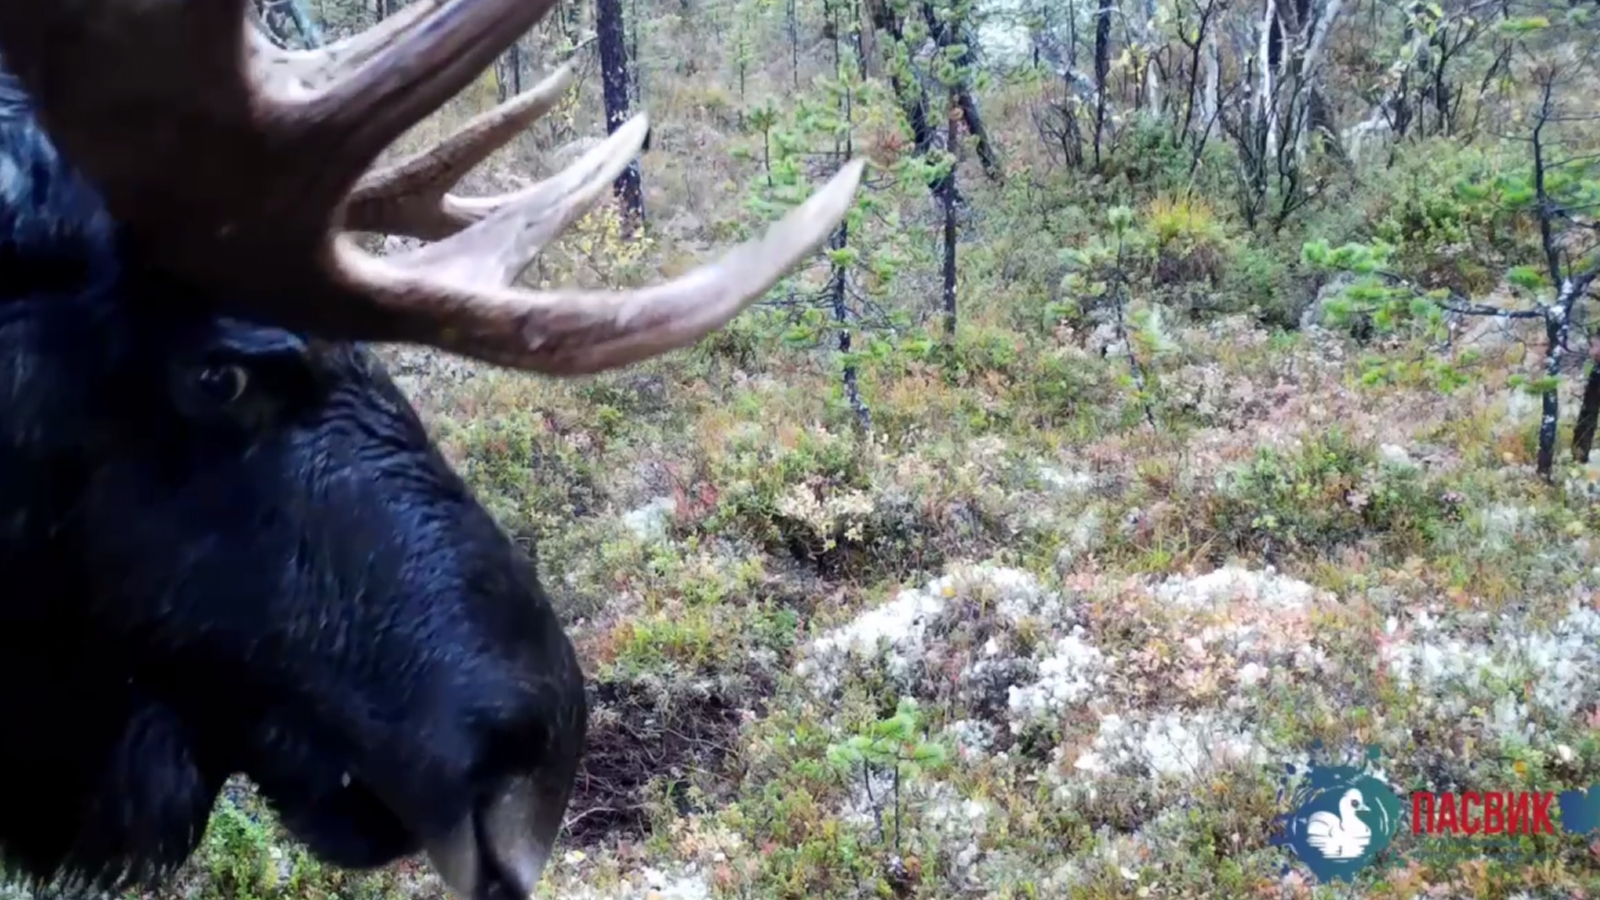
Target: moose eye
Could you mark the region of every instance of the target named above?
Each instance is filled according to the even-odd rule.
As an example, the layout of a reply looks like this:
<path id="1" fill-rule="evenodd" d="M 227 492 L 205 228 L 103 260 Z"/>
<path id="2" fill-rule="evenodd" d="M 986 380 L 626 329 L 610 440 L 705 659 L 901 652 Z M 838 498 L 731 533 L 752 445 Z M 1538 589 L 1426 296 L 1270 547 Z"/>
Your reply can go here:
<path id="1" fill-rule="evenodd" d="M 226 405 L 238 399 L 243 393 L 248 383 L 248 373 L 242 366 L 228 364 L 202 367 L 195 375 L 195 386 L 201 396 L 207 400 L 218 405 Z"/>

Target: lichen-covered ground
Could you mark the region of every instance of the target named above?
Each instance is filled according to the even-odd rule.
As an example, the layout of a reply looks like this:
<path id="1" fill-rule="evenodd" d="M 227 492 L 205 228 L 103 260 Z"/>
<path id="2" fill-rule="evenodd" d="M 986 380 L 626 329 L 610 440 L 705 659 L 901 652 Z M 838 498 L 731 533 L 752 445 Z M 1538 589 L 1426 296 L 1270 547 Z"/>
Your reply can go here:
<path id="1" fill-rule="evenodd" d="M 1522 862 L 1433 856 L 1406 829 L 1353 887 L 1318 886 L 1271 837 L 1283 766 L 1321 752 L 1346 759 L 1378 746 L 1381 772 L 1397 790 L 1565 790 L 1600 777 L 1600 624 L 1596 497 L 1600 468 L 1563 461 L 1554 487 L 1530 471 L 1537 404 L 1505 385 L 1504 336 L 1485 337 L 1476 381 L 1446 393 L 1430 382 L 1368 384 L 1354 343 L 1319 328 L 1275 336 L 1238 317 L 1166 330 L 1163 351 L 1148 361 L 1158 431 L 1120 377 L 1127 362 L 1068 335 L 1002 356 L 958 346 L 961 361 L 865 370 L 877 431 L 862 438 L 831 398 L 823 359 L 771 354 L 736 366 L 716 342 L 637 371 L 566 384 L 477 370 L 408 351 L 397 368 L 450 453 L 509 530 L 539 542 L 541 569 L 566 614 L 596 687 L 592 745 L 561 853 L 539 895 L 570 898 L 1121 897 L 1579 897 L 1600 888 L 1599 848 L 1572 836 L 1525 838 Z M 205 892 L 232 878 L 229 896 L 276 897 L 439 890 L 414 866 L 365 878 L 319 871 L 230 806 L 194 868 Z"/>

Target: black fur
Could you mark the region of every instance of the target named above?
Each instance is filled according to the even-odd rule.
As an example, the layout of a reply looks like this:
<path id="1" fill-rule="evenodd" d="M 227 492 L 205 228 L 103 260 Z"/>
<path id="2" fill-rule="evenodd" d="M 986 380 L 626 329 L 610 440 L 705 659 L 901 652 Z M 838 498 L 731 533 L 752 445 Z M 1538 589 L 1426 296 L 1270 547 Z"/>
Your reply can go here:
<path id="1" fill-rule="evenodd" d="M 9 877 L 102 887 L 160 879 L 193 852 L 225 778 L 240 771 L 258 783 L 292 833 L 330 863 L 359 868 L 387 863 L 455 824 L 504 777 L 531 773 L 563 806 L 583 745 L 587 720 L 581 671 L 528 559 L 504 536 L 433 447 L 408 402 L 367 350 L 213 316 L 202 298 L 146 270 L 119 241 L 94 192 L 56 155 L 14 81 L 0 73 L 0 863 Z"/>

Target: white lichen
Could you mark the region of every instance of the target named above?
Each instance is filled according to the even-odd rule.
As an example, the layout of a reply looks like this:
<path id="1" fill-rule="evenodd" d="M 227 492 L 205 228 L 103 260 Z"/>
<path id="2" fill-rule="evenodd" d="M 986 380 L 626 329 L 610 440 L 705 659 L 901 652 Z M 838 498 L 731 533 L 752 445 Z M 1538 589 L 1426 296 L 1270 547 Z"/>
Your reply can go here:
<path id="1" fill-rule="evenodd" d="M 1062 469 L 1051 465 L 1040 464 L 1035 468 L 1039 482 L 1053 493 L 1062 496 L 1080 496 L 1093 490 L 1097 482 L 1095 476 L 1085 472 Z"/>
<path id="2" fill-rule="evenodd" d="M 1101 717 L 1097 733 L 1089 749 L 1079 754 L 1072 768 L 1091 777 L 1119 774 L 1123 776 L 1169 778 L 1187 782 L 1219 770 L 1245 764 L 1261 764 L 1268 758 L 1250 729 L 1211 712 L 1191 714 L 1166 711 L 1141 720 L 1113 712 Z"/>
<path id="3" fill-rule="evenodd" d="M 1422 612 L 1411 621 L 1406 638 L 1386 640 L 1381 655 L 1388 670 L 1402 686 L 1418 688 L 1421 702 L 1444 717 L 1463 717 L 1476 710 L 1488 728 L 1499 734 L 1532 734 L 1531 711 L 1559 718 L 1571 716 L 1600 700 L 1600 613 L 1588 606 L 1573 604 L 1567 615 L 1548 630 L 1530 629 L 1507 616 L 1495 623 L 1495 640 L 1473 641 L 1450 635 L 1433 617 Z M 1392 617 L 1386 629 L 1390 634 L 1399 634 L 1400 622 Z"/>
<path id="4" fill-rule="evenodd" d="M 1416 468 L 1416 463 L 1404 448 L 1394 444 L 1385 443 L 1379 446 L 1378 454 L 1380 465 L 1389 468 L 1399 470 Z"/>
<path id="5" fill-rule="evenodd" d="M 1183 609 L 1213 609 L 1238 601 L 1242 601 L 1276 607 L 1297 608 L 1313 603 L 1319 593 L 1311 584 L 1280 574 L 1270 567 L 1260 572 L 1230 565 L 1197 577 L 1172 576 L 1156 586 L 1152 592 L 1157 599 Z"/>
<path id="6" fill-rule="evenodd" d="M 622 523 L 640 540 L 647 543 L 659 542 L 665 539 L 668 527 L 676 510 L 676 501 L 671 497 L 664 496 L 655 498 L 643 506 L 629 511 L 622 516 Z"/>
<path id="7" fill-rule="evenodd" d="M 1099 649 L 1083 640 L 1081 628 L 1075 628 L 1072 633 L 1058 640 L 1053 649 L 1038 661 L 1039 677 L 1034 683 L 1008 688 L 1008 705 L 1014 720 L 1011 725 L 1013 731 L 1017 731 L 1024 722 L 1059 713 L 1065 708 L 1082 703 L 1097 693 L 1106 684 L 1107 670 L 1104 656 Z"/>
<path id="8" fill-rule="evenodd" d="M 1059 595 L 1043 588 L 1037 578 L 1021 570 L 985 563 L 953 566 L 945 576 L 931 581 L 924 587 L 902 590 L 894 599 L 813 640 L 803 653 L 796 670 L 819 694 L 831 691 L 853 672 L 869 665 L 882 665 L 890 676 L 901 680 L 910 675 L 914 666 L 943 649 L 928 646 L 927 633 L 949 610 L 974 608 L 1000 626 L 1013 629 L 1025 622 L 1039 623 L 1048 629 L 1066 615 Z M 983 674 L 969 667 L 966 678 Z"/>

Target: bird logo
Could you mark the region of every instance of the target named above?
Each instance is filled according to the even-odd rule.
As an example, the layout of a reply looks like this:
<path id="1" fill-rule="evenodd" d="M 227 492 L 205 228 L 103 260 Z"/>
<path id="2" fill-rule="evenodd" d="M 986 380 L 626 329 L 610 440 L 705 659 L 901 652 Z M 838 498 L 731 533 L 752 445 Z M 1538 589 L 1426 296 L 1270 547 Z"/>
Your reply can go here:
<path id="1" fill-rule="evenodd" d="M 1401 807 L 1399 797 L 1382 778 L 1368 770 L 1377 757 L 1377 748 L 1370 748 L 1364 765 L 1313 765 L 1286 767 L 1285 787 L 1291 811 L 1276 818 L 1283 830 L 1272 842 L 1288 848 L 1320 881 L 1342 880 L 1348 882 L 1386 848 L 1399 826 Z"/>
<path id="2" fill-rule="evenodd" d="M 1371 842 L 1372 829 L 1358 816 L 1359 812 L 1370 811 L 1371 807 L 1364 805 L 1362 792 L 1355 787 L 1345 791 L 1339 802 L 1339 812 L 1337 816 L 1327 810 L 1318 810 L 1309 816 L 1306 828 L 1306 842 L 1328 859 L 1346 860 L 1359 858 Z"/>

